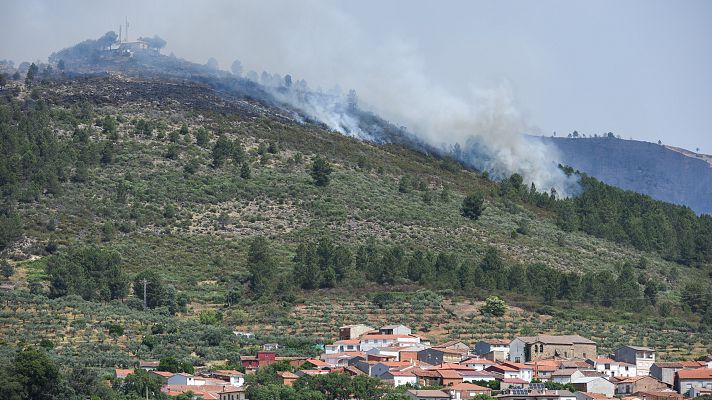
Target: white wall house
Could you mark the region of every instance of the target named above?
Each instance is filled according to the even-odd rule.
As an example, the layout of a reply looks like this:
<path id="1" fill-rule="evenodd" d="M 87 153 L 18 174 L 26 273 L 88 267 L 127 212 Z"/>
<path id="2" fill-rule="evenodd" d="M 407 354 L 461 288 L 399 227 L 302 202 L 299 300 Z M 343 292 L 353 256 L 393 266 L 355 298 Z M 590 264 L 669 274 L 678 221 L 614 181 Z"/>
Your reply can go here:
<path id="1" fill-rule="evenodd" d="M 496 380 L 495 375 L 486 371 L 476 371 L 463 370 L 459 371 L 463 378 L 463 382 L 470 383 L 480 381 L 492 381 Z"/>
<path id="2" fill-rule="evenodd" d="M 602 377 L 583 377 L 581 378 L 573 378 L 571 383 L 575 386 L 577 390 L 589 393 L 596 393 L 605 395 L 607 397 L 613 397 L 616 389 L 615 384 Z"/>
<path id="3" fill-rule="evenodd" d="M 416 345 L 421 342 L 419 337 L 407 335 L 393 335 L 376 334 L 372 335 L 365 335 L 360 338 L 360 350 L 365 352 L 376 347 L 411 346 Z"/>
<path id="4" fill-rule="evenodd" d="M 490 360 L 478 358 L 470 358 L 461 362 L 461 364 L 479 371 L 486 369 L 488 367 L 496 364 L 495 362 Z"/>
<path id="5" fill-rule="evenodd" d="M 520 371 L 520 379 L 526 380 L 527 382 L 531 382 L 533 378 L 533 368 L 520 368 L 519 373 Z"/>
<path id="6" fill-rule="evenodd" d="M 610 377 L 630 377 L 637 376 L 637 369 L 635 365 L 624 362 L 620 362 L 609 358 L 598 358 L 596 359 L 590 359 L 586 361 L 593 366 L 596 371 Z"/>
<path id="7" fill-rule="evenodd" d="M 412 331 L 409 327 L 402 325 L 387 325 L 379 328 L 379 333 L 389 335 L 411 335 Z"/>
<path id="8" fill-rule="evenodd" d="M 167 379 L 167 384 L 172 385 L 205 385 L 205 381 L 203 378 L 184 373 L 176 373 Z"/>
<path id="9" fill-rule="evenodd" d="M 650 374 L 650 369 L 655 362 L 656 357 L 655 350 L 647 347 L 637 346 L 624 346 L 616 350 L 615 355 L 615 360 L 621 362 L 632 364 L 636 365 L 636 372 L 638 376 L 646 376 Z"/>
<path id="10" fill-rule="evenodd" d="M 333 344 L 325 345 L 325 353 L 328 354 L 341 353 L 345 352 L 360 351 L 360 341 L 357 339 L 350 339 L 346 340 L 339 340 L 334 342 Z"/>
<path id="11" fill-rule="evenodd" d="M 676 384 L 679 394 L 688 395 L 692 389 L 701 390 L 705 390 L 709 389 L 712 390 L 712 369 L 702 368 L 696 369 L 682 370 L 677 372 Z"/>
<path id="12" fill-rule="evenodd" d="M 382 375 L 381 374 L 381 379 L 389 380 L 393 380 L 395 388 L 396 387 L 408 384 L 413 385 L 417 385 L 417 376 L 411 372 L 405 371 L 391 370 Z"/>
<path id="13" fill-rule="evenodd" d="M 558 383 L 565 384 L 571 383 L 575 379 L 583 378 L 584 374 L 578 370 L 559 370 L 552 373 L 551 377 L 551 381 Z"/>
<path id="14" fill-rule="evenodd" d="M 502 352 L 504 355 L 506 360 L 509 360 L 510 344 L 510 340 L 498 339 L 487 339 L 479 341 L 475 345 L 474 350 L 475 354 L 480 355 L 484 355 L 491 352 Z"/>

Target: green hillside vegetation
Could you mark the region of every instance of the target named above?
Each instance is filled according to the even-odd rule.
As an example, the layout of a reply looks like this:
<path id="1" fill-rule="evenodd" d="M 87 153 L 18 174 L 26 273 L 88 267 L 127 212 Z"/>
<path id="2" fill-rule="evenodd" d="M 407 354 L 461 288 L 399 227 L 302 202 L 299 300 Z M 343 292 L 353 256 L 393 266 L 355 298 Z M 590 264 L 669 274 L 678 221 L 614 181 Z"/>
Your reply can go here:
<path id="1" fill-rule="evenodd" d="M 397 145 L 374 145 L 331 132 L 316 124 L 295 125 L 262 106 L 260 115 L 224 112 L 214 103 L 193 103 L 191 97 L 159 104 L 141 101 L 116 102 L 100 94 L 119 77 L 42 83 L 0 101 L 0 186 L 4 198 L 0 212 L 0 246 L 14 290 L 0 291 L 2 358 L 10 361 L 16 348 L 43 343 L 61 364 L 101 368 L 131 364 L 133 358 L 173 357 L 195 364 L 218 361 L 235 364 L 240 354 L 250 354 L 263 339 L 288 343 L 283 353 L 314 354 L 313 344 L 333 339 L 339 324 L 359 321 L 405 323 L 434 340 L 457 337 L 467 340 L 544 332 L 578 333 L 595 338 L 605 350 L 624 343 L 646 344 L 673 358 L 702 354 L 712 348 L 712 294 L 710 276 L 712 232 L 710 218 L 603 185 L 584 176 L 584 193 L 575 199 L 559 200 L 525 186 L 518 174 L 498 183 L 447 158 L 433 157 Z M 480 312 L 485 299 L 495 293 L 510 306 L 502 317 Z M 239 339 L 232 330 L 258 332 L 258 339 Z M 211 98 L 213 92 L 195 85 L 195 98 Z M 146 89 L 141 81 L 130 84 L 136 94 Z"/>

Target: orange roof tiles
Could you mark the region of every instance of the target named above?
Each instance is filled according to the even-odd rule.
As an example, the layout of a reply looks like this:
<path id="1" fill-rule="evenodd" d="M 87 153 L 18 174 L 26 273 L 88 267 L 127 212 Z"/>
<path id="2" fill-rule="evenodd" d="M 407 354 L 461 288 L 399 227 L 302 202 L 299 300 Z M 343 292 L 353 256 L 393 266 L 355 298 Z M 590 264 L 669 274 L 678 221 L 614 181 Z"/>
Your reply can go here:
<path id="1" fill-rule="evenodd" d="M 321 360 L 312 358 L 310 358 L 305 361 L 317 367 L 321 367 L 323 368 L 330 367 L 331 365 Z"/>
<path id="2" fill-rule="evenodd" d="M 504 365 L 512 368 L 521 370 L 522 369 L 533 369 L 533 367 L 532 366 L 521 363 L 511 362 L 502 362 L 501 365 Z"/>
<path id="3" fill-rule="evenodd" d="M 682 370 L 677 372 L 679 379 L 712 379 L 712 369 L 706 368 L 699 368 L 697 369 Z"/>
<path id="4" fill-rule="evenodd" d="M 581 392 L 584 393 L 587 397 L 595 399 L 605 399 L 610 398 L 604 394 L 591 392 Z"/>
<path id="5" fill-rule="evenodd" d="M 493 365 L 487 368 L 487 370 L 492 370 L 492 369 L 496 370 L 505 371 L 511 372 L 518 371 L 517 369 L 510 367 L 506 365 L 500 365 Z"/>
<path id="6" fill-rule="evenodd" d="M 495 364 L 495 362 L 491 360 L 484 359 L 482 358 L 470 357 L 460 362 L 460 364 L 467 364 L 465 363 L 474 364 L 486 364 L 491 365 Z"/>
<path id="7" fill-rule="evenodd" d="M 680 364 L 686 368 L 696 368 L 705 367 L 706 363 L 703 361 L 682 361 L 678 363 Z"/>
<path id="8" fill-rule="evenodd" d="M 518 378 L 503 378 L 502 381 L 503 383 L 516 384 L 528 384 L 529 382 L 525 380 Z"/>
<path id="9" fill-rule="evenodd" d="M 490 388 L 482 387 L 482 386 L 471 383 L 467 383 L 463 382 L 464 383 L 459 383 L 445 388 L 445 390 L 453 390 L 476 391 L 491 391 L 491 389 Z"/>
<path id="10" fill-rule="evenodd" d="M 391 370 L 387 372 L 394 376 L 416 376 L 416 374 L 411 370 Z"/>
<path id="11" fill-rule="evenodd" d="M 436 370 L 436 371 L 442 378 L 449 379 L 462 379 L 462 375 L 456 371 L 454 370 L 442 369 Z"/>
<path id="12" fill-rule="evenodd" d="M 441 369 L 458 370 L 474 370 L 476 369 L 461 364 L 449 363 L 443 363 L 436 366 L 437 369 Z"/>

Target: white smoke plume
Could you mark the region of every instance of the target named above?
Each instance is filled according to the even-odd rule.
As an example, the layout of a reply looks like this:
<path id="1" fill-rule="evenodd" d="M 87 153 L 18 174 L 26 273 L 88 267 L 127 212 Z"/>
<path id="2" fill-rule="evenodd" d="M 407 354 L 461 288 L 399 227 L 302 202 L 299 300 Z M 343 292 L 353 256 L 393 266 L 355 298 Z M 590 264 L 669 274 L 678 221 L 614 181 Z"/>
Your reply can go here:
<path id="1" fill-rule="evenodd" d="M 307 12 L 323 24 L 327 24 L 330 35 L 319 34 L 310 36 L 313 40 L 309 48 L 319 49 L 318 54 L 308 51 L 295 35 L 283 38 L 279 49 L 285 52 L 285 69 L 292 65 L 299 71 L 310 72 L 313 65 L 320 76 L 305 76 L 306 80 L 318 79 L 319 84 L 340 86 L 357 89 L 360 108 L 372 111 L 399 126 L 403 126 L 433 147 L 448 149 L 458 143 L 463 149 L 462 161 L 499 179 L 519 172 L 527 183 L 533 182 L 539 190 L 547 191 L 554 188 L 559 195 L 573 195 L 578 186 L 574 178 L 567 177 L 557 166 L 555 148 L 525 135 L 538 130 L 528 125 L 515 104 L 513 91 L 506 81 L 489 88 L 473 88 L 466 94 L 454 94 L 436 83 L 437 79 L 428 75 L 424 67 L 425 62 L 415 45 L 397 37 L 375 39 L 361 29 L 353 19 L 336 8 L 325 7 L 321 2 L 319 7 L 312 8 L 302 5 L 289 11 L 298 14 Z M 333 95 L 301 96 L 297 90 L 276 92 L 278 98 L 300 109 L 309 116 L 322 122 L 335 131 L 368 140 L 379 141 L 376 133 L 361 130 L 357 121 L 345 109 L 343 96 Z M 296 25 L 293 30 L 313 33 L 313 27 Z"/>

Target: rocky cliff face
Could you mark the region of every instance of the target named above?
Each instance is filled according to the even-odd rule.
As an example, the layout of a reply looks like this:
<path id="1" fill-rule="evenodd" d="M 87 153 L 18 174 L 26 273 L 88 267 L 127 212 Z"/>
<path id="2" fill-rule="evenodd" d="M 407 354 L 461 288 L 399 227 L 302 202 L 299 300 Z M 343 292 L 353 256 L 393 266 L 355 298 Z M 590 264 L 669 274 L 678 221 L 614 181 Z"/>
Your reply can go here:
<path id="1" fill-rule="evenodd" d="M 560 138 L 541 138 L 547 143 L 555 145 L 559 151 L 559 161 L 611 185 L 649 195 L 656 199 L 688 206 L 698 213 L 712 214 L 712 165 L 706 161 L 708 156 L 700 155 L 683 150 L 646 142 L 608 138 L 582 138 L 578 139 Z"/>

